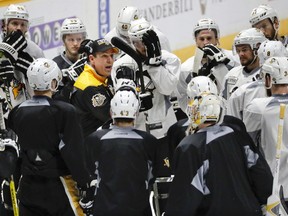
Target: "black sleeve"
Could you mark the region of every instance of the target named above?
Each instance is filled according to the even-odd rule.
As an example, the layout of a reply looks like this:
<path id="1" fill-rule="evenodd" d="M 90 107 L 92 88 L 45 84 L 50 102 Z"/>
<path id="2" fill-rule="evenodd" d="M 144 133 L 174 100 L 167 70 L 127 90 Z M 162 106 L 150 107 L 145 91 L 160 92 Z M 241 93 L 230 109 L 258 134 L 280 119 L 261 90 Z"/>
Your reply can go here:
<path id="1" fill-rule="evenodd" d="M 246 140 L 246 141 L 242 143 L 246 143 L 249 144 L 243 147 L 246 155 L 247 161 L 248 170 L 251 181 L 251 186 L 260 204 L 266 204 L 267 200 L 268 197 L 272 194 L 273 176 L 271 172 L 270 168 L 267 162 L 264 157 L 259 150 L 255 145 L 248 133 L 244 132 L 246 133 L 242 133 L 241 138 Z"/>
<path id="2" fill-rule="evenodd" d="M 85 161 L 83 138 L 82 129 L 81 129 L 79 116 L 77 115 L 76 110 L 72 105 L 66 103 L 67 108 L 63 114 L 62 128 L 62 132 L 61 136 L 62 136 L 60 147 L 60 151 L 63 158 L 73 177 L 77 182 L 81 186 L 83 186 L 90 182 L 90 175 L 88 172 Z"/>
<path id="3" fill-rule="evenodd" d="M 103 122 L 106 122 L 110 117 L 110 101 L 112 96 L 110 94 L 108 89 L 107 89 L 103 86 L 93 87 L 95 86 L 90 86 L 85 89 L 83 93 L 83 106 L 85 106 L 95 117 Z"/>
<path id="4" fill-rule="evenodd" d="M 96 170 L 96 166 L 95 162 L 100 159 L 99 158 L 101 153 L 101 144 L 100 140 L 97 135 L 97 133 L 100 131 L 96 131 L 94 132 L 85 138 L 84 146 L 85 146 L 86 155 L 86 159 L 87 165 L 89 172 L 94 174 Z"/>
<path id="5" fill-rule="evenodd" d="M 198 209 L 204 197 L 203 193 L 197 188 L 196 188 L 192 182 L 194 178 L 203 177 L 200 173 L 196 173 L 198 169 L 203 166 L 202 154 L 199 154 L 198 149 L 192 146 L 187 147 L 187 145 L 182 145 L 190 138 L 186 137 L 175 150 L 174 163 L 175 170 L 174 172 L 175 176 L 171 186 L 165 215 L 169 216 L 188 215 L 196 215 Z"/>
<path id="6" fill-rule="evenodd" d="M 157 174 L 157 170 L 155 169 L 156 165 L 157 161 L 156 163 L 158 157 L 157 156 L 157 151 L 158 141 L 153 135 L 149 134 L 148 134 L 145 140 L 145 144 L 148 144 L 144 147 L 146 148 L 146 152 L 148 152 L 148 156 L 152 163 L 152 173 L 153 177 L 160 176 Z"/>
<path id="7" fill-rule="evenodd" d="M 184 137 L 186 136 L 185 131 L 188 128 L 182 125 L 187 121 L 187 119 L 183 119 L 170 126 L 170 127 L 167 132 L 167 136 L 169 152 L 168 158 L 169 157 L 170 164 L 173 164 L 173 158 L 174 152 L 176 148 Z"/>
<path id="8" fill-rule="evenodd" d="M 241 120 L 232 116 L 225 115 L 222 125 L 226 125 L 230 127 L 235 131 L 236 139 L 241 140 L 242 146 L 243 151 L 247 161 L 248 175 L 250 179 L 250 183 L 253 191 L 258 200 L 262 204 L 266 204 L 268 197 L 272 194 L 272 190 L 273 178 L 270 168 L 263 155 L 256 146 L 248 133 L 247 133 L 245 125 L 242 120 Z"/>
<path id="9" fill-rule="evenodd" d="M 58 88 L 58 91 L 53 95 L 53 99 L 60 100 L 68 103 L 70 102 L 70 98 L 73 91 L 73 83 L 71 82 L 67 82 L 62 88 Z"/>

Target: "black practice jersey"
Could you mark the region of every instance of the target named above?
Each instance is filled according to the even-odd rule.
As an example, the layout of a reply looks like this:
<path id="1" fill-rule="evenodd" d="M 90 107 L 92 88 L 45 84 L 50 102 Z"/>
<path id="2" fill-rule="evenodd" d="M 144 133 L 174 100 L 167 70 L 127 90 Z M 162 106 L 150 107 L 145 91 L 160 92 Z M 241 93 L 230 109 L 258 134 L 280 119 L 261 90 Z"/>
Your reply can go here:
<path id="1" fill-rule="evenodd" d="M 200 129 L 198 132 L 183 139 L 176 149 L 174 158 L 175 176 L 171 187 L 165 216 L 243 216 L 262 216 L 261 205 L 266 203 L 267 199 L 272 194 L 272 186 L 273 178 L 269 166 L 255 146 L 248 134 L 242 121 L 236 118 L 229 116 L 225 116 L 224 121 L 221 125 L 216 125 Z"/>
<path id="2" fill-rule="evenodd" d="M 66 52 L 62 52 L 62 53 L 54 58 L 53 57 L 53 61 L 55 61 L 60 69 L 63 70 L 61 69 L 66 69 L 70 67 L 74 62 L 72 62 L 68 59 L 66 58 L 65 53 Z"/>
<path id="3" fill-rule="evenodd" d="M 96 193 L 94 204 L 94 211 L 97 216 L 119 215 L 132 216 L 144 216 L 144 212 L 145 208 L 149 207 L 149 195 L 148 184 L 153 175 L 153 166 L 155 162 L 156 154 L 157 139 L 148 133 L 131 128 L 123 128 L 112 126 L 111 129 L 104 129 L 96 131 L 86 138 L 85 145 L 88 150 L 87 156 L 91 171 L 96 174 L 99 184 Z"/>
<path id="4" fill-rule="evenodd" d="M 69 79 L 65 74 L 61 74 L 64 76 L 59 84 L 58 90 L 53 96 L 54 99 L 61 100 L 66 102 L 70 102 L 70 98 L 73 91 L 73 82 L 69 80 Z M 65 51 L 59 55 L 52 59 L 55 61 L 60 69 L 60 70 L 67 69 L 75 62 L 71 62 L 65 55 Z"/>
<path id="5" fill-rule="evenodd" d="M 188 118 L 186 118 L 178 121 L 171 126 L 170 127 L 168 130 L 167 135 L 168 144 L 169 148 L 169 160 L 170 164 L 173 164 L 173 158 L 174 152 L 176 148 L 184 137 L 186 136 L 186 131 L 189 125 L 189 121 Z"/>
<path id="6" fill-rule="evenodd" d="M 81 185 L 85 185 L 89 180 L 87 169 L 84 166 L 84 156 L 83 137 L 78 116 L 75 107 L 70 104 L 61 101 L 53 100 L 51 98 L 44 96 L 33 96 L 33 98 L 24 102 L 17 106 L 10 112 L 8 122 L 11 129 L 18 135 L 18 139 L 20 146 L 20 154 L 22 158 L 22 175 L 35 175 L 47 177 L 56 177 L 71 174 L 76 181 Z"/>

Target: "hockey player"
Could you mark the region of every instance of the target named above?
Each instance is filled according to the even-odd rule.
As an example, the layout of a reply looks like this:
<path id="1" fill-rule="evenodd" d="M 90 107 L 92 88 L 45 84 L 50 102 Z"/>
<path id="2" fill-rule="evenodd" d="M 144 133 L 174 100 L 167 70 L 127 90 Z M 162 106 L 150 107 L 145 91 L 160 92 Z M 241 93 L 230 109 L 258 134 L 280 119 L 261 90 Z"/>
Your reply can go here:
<path id="1" fill-rule="evenodd" d="M 227 74 L 224 79 L 224 85 L 222 91 L 221 91 L 224 98 L 228 100 L 231 95 L 237 88 L 246 83 L 254 81 L 259 78 L 260 65 L 258 56 L 257 51 L 261 43 L 267 39 L 265 37 L 261 31 L 254 28 L 250 28 L 242 31 L 234 38 L 234 42 L 233 46 L 239 57 L 241 65 L 234 68 L 230 70 Z"/>
<path id="2" fill-rule="evenodd" d="M 175 176 L 171 186 L 165 216 L 213 216 L 217 215 L 250 216 L 262 216 L 261 205 L 266 204 L 267 198 L 271 194 L 273 177 L 267 163 L 250 138 L 242 121 L 231 116 L 225 116 L 222 124 L 216 124 L 220 118 L 221 108 L 221 100 L 218 96 L 211 94 L 203 94 L 194 101 L 191 110 L 193 134 L 184 138 L 176 149 L 174 159 Z"/>
<path id="3" fill-rule="evenodd" d="M 111 42 L 111 39 L 116 36 L 122 39 L 128 44 L 132 46 L 133 45 L 129 37 L 128 32 L 129 29 L 131 25 L 131 22 L 137 20 L 142 17 L 140 13 L 138 8 L 133 6 L 125 6 L 119 11 L 116 23 L 116 26 L 109 32 L 105 35 L 105 39 Z M 153 27 L 157 34 L 159 38 L 161 45 L 162 49 L 169 51 L 171 51 L 169 41 L 167 37 L 160 31 L 154 26 Z M 121 53 L 117 58 L 122 57 L 123 54 L 125 54 L 126 53 Z"/>
<path id="4" fill-rule="evenodd" d="M 65 49 L 61 54 L 57 56 L 53 59 L 61 70 L 69 67 L 79 59 L 79 53 L 78 53 L 80 46 L 81 43 L 87 36 L 86 28 L 82 21 L 78 18 L 68 18 L 63 21 L 60 32 L 63 43 Z"/>
<path id="5" fill-rule="evenodd" d="M 170 176 L 171 172 L 168 156 L 167 132 L 170 126 L 176 122 L 177 120 L 169 97 L 176 87 L 180 70 L 180 59 L 175 55 L 165 50 L 161 50 L 159 39 L 151 24 L 143 18 L 131 22 L 128 34 L 137 52 L 143 60 L 143 73 L 136 71 L 136 78 L 137 86 L 139 86 L 139 82 L 140 76 L 143 76 L 145 92 L 145 95 L 151 94 L 152 98 L 149 102 L 149 107 L 144 105 L 148 104 L 143 97 L 144 92 L 140 92 L 140 97 L 144 106 L 141 106 L 141 111 L 135 123 L 136 128 L 150 133 L 155 136 L 158 140 L 157 150 L 159 154 L 157 159 L 156 168 L 158 176 Z M 125 55 L 114 63 L 112 71 L 112 76 L 114 84 L 118 82 L 115 79 L 117 69 L 124 65 L 129 65 L 137 70 L 138 66 L 134 60 L 129 56 Z"/>
<path id="6" fill-rule="evenodd" d="M 265 157 L 271 169 L 274 170 L 275 165 L 275 161 L 277 138 L 277 131 L 279 120 L 280 103 L 288 104 L 288 80 L 287 76 L 288 66 L 288 57 L 271 57 L 265 61 L 262 67 L 261 72 L 265 81 L 265 85 L 270 97 L 262 98 L 257 98 L 253 100 L 247 106 L 244 112 L 244 122 L 250 135 L 261 150 L 263 150 Z M 284 197 L 288 197 L 288 186 L 287 179 L 288 175 L 286 163 L 288 155 L 287 155 L 286 151 L 282 151 L 280 165 L 279 185 L 284 186 Z M 288 145 L 287 141 L 288 135 L 287 124 L 287 108 L 286 110 L 284 122 L 282 149 L 286 149 Z"/>
<path id="7" fill-rule="evenodd" d="M 212 93 L 218 96 L 218 92 L 217 87 L 213 81 L 208 77 L 204 76 L 198 76 L 193 78 L 192 78 L 187 87 L 187 95 L 189 99 L 189 102 L 186 109 L 186 114 L 187 114 L 188 118 L 182 119 L 177 122 L 170 127 L 167 133 L 167 135 L 169 146 L 169 160 L 171 164 L 173 164 L 173 160 L 172 160 L 174 152 L 174 151 L 182 139 L 187 135 L 186 132 L 189 125 L 191 121 L 189 117 L 189 113 L 187 109 L 191 109 L 191 103 L 194 99 L 196 97 L 200 95 L 205 92 L 208 93 Z"/>
<path id="8" fill-rule="evenodd" d="M 64 102 L 51 99 L 53 92 L 55 92 L 62 77 L 61 72 L 56 63 L 51 60 L 40 58 L 34 61 L 28 69 L 27 74 L 29 82 L 34 91 L 34 95 L 32 99 L 26 101 L 17 106 L 10 112 L 8 122 L 11 129 L 13 129 L 18 136 L 22 160 L 21 165 L 21 172 L 22 176 L 18 191 L 19 205 L 20 215 L 83 215 L 82 210 L 78 203 L 76 186 L 74 180 L 76 180 L 77 184 L 91 196 L 89 201 L 86 196 L 80 201 L 83 205 L 93 201 L 93 196 L 94 192 L 90 184 L 91 178 L 85 166 L 84 157 L 83 138 L 78 115 L 75 108 L 71 105 Z"/>
<path id="9" fill-rule="evenodd" d="M 94 202 L 94 215 L 101 216 L 115 215 L 136 216 L 147 216 L 151 215 L 149 204 L 149 180 L 153 177 L 156 155 L 157 139 L 153 136 L 146 132 L 135 129 L 134 125 L 139 111 L 140 102 L 134 91 L 130 90 L 118 90 L 111 101 L 111 116 L 113 120 L 113 124 L 111 128 L 107 129 L 98 130 L 87 137 L 85 141 L 85 145 L 88 149 L 87 162 L 90 166 L 91 172 L 96 173 L 98 180 L 97 190 Z M 110 174 L 113 169 L 113 175 Z"/>
<path id="10" fill-rule="evenodd" d="M 3 34 L 3 38 L 4 38 L 9 35 L 14 31 L 18 30 L 19 29 L 25 36 L 28 31 L 29 27 L 29 14 L 25 7 L 22 5 L 12 4 L 8 6 L 8 7 L 4 13 L 3 25 L 2 26 Z M 44 56 L 43 52 L 38 45 L 37 45 L 32 41 L 30 39 L 26 38 L 27 43 L 27 47 L 24 50 L 25 52 L 30 54 L 33 58 L 43 57 Z"/>
<path id="11" fill-rule="evenodd" d="M 262 4 L 252 10 L 249 21 L 252 27 L 259 29 L 263 32 L 266 38 L 270 40 L 279 40 L 278 37 L 278 32 L 280 25 L 280 21 L 277 14 L 276 10 L 269 6 L 269 5 Z"/>
<path id="12" fill-rule="evenodd" d="M 77 109 L 81 116 L 81 122 L 83 131 L 85 137 L 96 130 L 100 126 L 110 118 L 109 109 L 110 111 L 110 101 L 113 95 L 107 83 L 111 73 L 113 62 L 114 64 L 114 54 L 118 54 L 118 49 L 112 46 L 107 40 L 103 39 L 98 39 L 89 45 L 92 51 L 87 58 L 88 62 L 89 63 L 85 64 L 84 70 L 77 79 L 73 86 L 76 87 L 76 91 L 72 94 L 71 99 L 71 103 L 76 106 Z"/>
<path id="13" fill-rule="evenodd" d="M 246 106 L 255 98 L 267 97 L 266 91 L 263 80 L 261 78 L 250 83 L 244 84 L 234 91 L 227 102 L 227 114 L 238 118 L 243 120 L 243 112 Z M 262 42 L 257 52 L 259 59 L 259 64 L 262 65 L 264 61 L 271 57 L 279 57 L 284 56 L 288 57 L 288 53 L 283 44 L 279 41 L 271 41 L 267 40 Z"/>
<path id="14" fill-rule="evenodd" d="M 0 45 L 2 51 L 7 59 L 1 57 L 0 65 L 2 69 L 2 73 L 0 75 L 1 79 L 5 83 L 3 87 L 4 89 L 4 93 L 3 97 L 6 98 L 11 108 L 22 102 L 28 98 L 32 95 L 32 91 L 29 86 L 25 78 L 28 66 L 33 60 L 33 58 L 37 58 L 44 57 L 43 51 L 33 42 L 29 39 L 25 37 L 29 27 L 29 16 L 28 12 L 23 5 L 10 4 L 4 13 L 4 17 L 2 25 L 3 37 L 3 41 Z M 11 47 L 12 49 L 7 48 Z"/>
<path id="15" fill-rule="evenodd" d="M 186 95 L 187 86 L 193 76 L 201 75 L 208 76 L 214 80 L 216 79 L 217 83 L 218 91 L 220 91 L 223 81 L 224 77 L 230 69 L 239 64 L 237 58 L 233 56 L 232 51 L 225 50 L 217 47 L 219 45 L 220 33 L 219 26 L 215 22 L 215 21 L 209 18 L 199 19 L 193 30 L 193 34 L 197 47 L 204 50 L 204 56 L 201 60 L 200 66 L 194 65 L 195 61 L 195 55 L 186 60 L 181 66 L 181 71 L 177 88 L 176 95 L 181 109 L 185 112 L 188 102 L 187 93 Z M 196 71 L 193 71 L 194 66 L 197 67 Z M 207 62 L 208 56 L 209 58 L 209 62 Z M 201 70 L 198 72 L 199 68 Z"/>
<path id="16" fill-rule="evenodd" d="M 5 99 L 8 105 L 6 110 L 5 117 L 6 118 L 9 112 L 13 107 L 31 97 L 33 93 L 26 78 L 27 68 L 34 58 L 44 57 L 43 51 L 33 42 L 26 36 L 29 28 L 29 13 L 23 5 L 10 4 L 7 8 L 3 15 L 2 28 L 2 34 L 3 40 L 0 44 L 0 92 L 1 98 Z M 15 135 L 7 128 L 10 138 L 14 138 Z M 10 200 L 10 197 L 6 197 L 6 193 L 2 191 L 3 196 L 5 200 Z M 10 212 L 9 215 L 14 214 Z"/>
<path id="17" fill-rule="evenodd" d="M 67 69 L 77 62 L 76 61 L 83 57 L 79 53 L 80 46 L 82 42 L 86 39 L 87 35 L 86 28 L 82 21 L 78 18 L 68 18 L 63 21 L 60 32 L 64 47 L 65 50 L 59 55 L 52 59 L 58 64 L 56 65 L 62 70 L 63 78 L 59 85 L 58 92 L 52 96 L 56 99 L 59 99 L 68 102 L 70 101 L 70 94 L 72 93 L 74 81 L 72 81 L 67 73 L 68 71 L 62 69 Z M 86 61 L 86 57 L 83 63 L 83 65 Z M 84 70 L 84 65 L 83 68 Z"/>
<path id="18" fill-rule="evenodd" d="M 169 127 L 176 122 L 176 117 L 170 102 L 169 100 L 169 96 L 176 87 L 178 80 L 180 65 L 180 61 L 178 57 L 173 54 L 161 49 L 159 40 L 150 23 L 143 18 L 132 22 L 129 31 L 129 36 L 137 51 L 143 59 L 143 74 L 139 75 L 139 72 L 136 79 L 139 83 L 139 76 L 143 76 L 145 87 L 145 89 L 153 95 L 152 102 L 152 108 L 144 112 L 141 112 L 136 120 L 136 128 L 143 130 L 147 130 L 158 139 L 162 140 L 160 145 L 167 145 L 166 140 L 166 134 Z M 135 61 L 130 56 L 126 55 L 115 62 L 113 66 L 112 73 L 113 83 L 118 83 L 115 79 L 117 69 L 123 65 L 133 64 L 133 67 L 137 69 L 138 67 Z M 166 155 L 163 159 L 163 160 L 168 156 Z"/>

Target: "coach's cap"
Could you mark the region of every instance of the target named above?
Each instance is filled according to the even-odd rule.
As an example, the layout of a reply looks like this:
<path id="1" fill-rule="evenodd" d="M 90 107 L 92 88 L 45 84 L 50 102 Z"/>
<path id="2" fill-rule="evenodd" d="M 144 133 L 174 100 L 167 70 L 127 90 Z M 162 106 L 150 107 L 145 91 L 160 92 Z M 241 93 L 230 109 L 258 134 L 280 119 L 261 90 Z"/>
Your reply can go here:
<path id="1" fill-rule="evenodd" d="M 115 54 L 119 53 L 119 49 L 111 45 L 106 39 L 101 38 L 99 39 L 98 39 L 94 41 L 93 42 L 91 46 L 93 50 L 93 53 L 98 52 L 104 52 L 110 49 L 112 49 Z"/>

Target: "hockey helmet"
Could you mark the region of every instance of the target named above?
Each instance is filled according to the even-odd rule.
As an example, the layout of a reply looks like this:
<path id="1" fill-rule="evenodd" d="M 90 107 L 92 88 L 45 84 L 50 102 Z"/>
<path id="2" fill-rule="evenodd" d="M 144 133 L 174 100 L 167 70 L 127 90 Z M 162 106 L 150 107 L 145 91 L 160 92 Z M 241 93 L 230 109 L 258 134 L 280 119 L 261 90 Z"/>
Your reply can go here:
<path id="1" fill-rule="evenodd" d="M 197 96 L 205 92 L 208 93 L 212 93 L 216 95 L 218 94 L 217 86 L 215 84 L 209 77 L 203 76 L 198 76 L 193 78 L 192 78 L 187 87 L 187 96 L 192 99 Z"/>
<path id="2" fill-rule="evenodd" d="M 234 39 L 234 48 L 238 45 L 245 45 L 245 44 L 250 46 L 252 50 L 256 50 L 260 47 L 257 46 L 266 40 L 266 39 L 265 35 L 258 29 L 254 28 L 250 28 L 248 29 L 242 30 Z"/>
<path id="3" fill-rule="evenodd" d="M 283 56 L 284 57 L 288 57 L 288 52 L 282 42 L 278 41 L 273 41 L 267 40 L 262 43 L 261 44 L 257 52 L 260 60 L 260 64 L 262 65 L 265 61 L 266 60 L 271 57 L 279 57 Z"/>
<path id="4" fill-rule="evenodd" d="M 263 4 L 259 6 L 258 7 L 253 9 L 250 16 L 250 20 L 249 20 L 252 27 L 256 24 L 265 19 L 268 18 L 270 19 L 273 24 L 275 16 L 278 20 L 277 12 L 272 8 L 268 5 L 265 5 Z"/>
<path id="5" fill-rule="evenodd" d="M 111 101 L 111 115 L 112 119 L 119 118 L 123 118 L 136 119 L 136 118 L 138 114 L 140 104 L 139 106 L 139 100 L 134 92 L 135 91 L 123 90 L 119 90 L 121 91 L 117 91 Z"/>
<path id="6" fill-rule="evenodd" d="M 200 19 L 196 24 L 193 30 L 195 39 L 196 37 L 196 35 L 199 31 L 204 30 L 215 30 L 216 32 L 216 38 L 220 39 L 220 32 L 219 27 L 215 22 L 215 21 L 209 18 L 203 18 L 205 19 Z"/>
<path id="7" fill-rule="evenodd" d="M 85 38 L 86 38 L 87 34 L 86 32 L 86 28 L 82 21 L 78 18 L 68 18 L 64 20 L 61 27 L 61 37 L 63 37 L 63 35 L 70 34 L 72 34 L 83 33 Z"/>
<path id="8" fill-rule="evenodd" d="M 115 92 L 125 90 L 130 90 L 134 92 L 136 94 L 137 94 L 136 85 L 134 81 L 130 79 L 125 78 L 121 78 L 116 80 L 116 84 L 114 88 Z"/>
<path id="9" fill-rule="evenodd" d="M 27 70 L 27 74 L 28 80 L 30 85 L 33 90 L 42 91 L 43 91 L 49 90 L 54 91 L 57 89 L 57 85 L 53 90 L 51 85 L 53 80 L 54 80 L 58 81 L 57 82 L 58 85 L 62 78 L 62 74 L 61 71 L 56 63 L 52 60 L 44 58 L 39 58 L 35 60 L 34 60 Z"/>
<path id="10" fill-rule="evenodd" d="M 270 74 L 271 78 L 271 86 L 267 87 L 270 88 L 271 88 L 272 84 L 288 84 L 288 57 L 272 57 L 268 59 L 267 59 L 262 66 L 261 72 L 261 76 L 264 77 L 265 77 L 266 74 Z"/>
<path id="11" fill-rule="evenodd" d="M 129 38 L 133 41 L 142 41 L 142 38 L 143 34 L 147 32 L 148 30 L 153 29 L 153 27 L 145 18 L 141 18 L 137 20 L 131 22 L 131 25 L 128 31 Z"/>
<path id="12" fill-rule="evenodd" d="M 13 4 L 9 5 L 4 14 L 5 23 L 7 26 L 9 19 L 19 19 L 24 20 L 28 22 L 29 16 L 28 12 L 24 6 L 22 5 Z"/>
<path id="13" fill-rule="evenodd" d="M 140 18 L 140 16 L 138 8 L 131 6 L 124 6 L 120 11 L 118 15 L 116 28 L 118 32 L 121 36 L 128 37 L 128 29 L 129 31 L 131 21 L 132 21 L 136 20 Z"/>
<path id="14" fill-rule="evenodd" d="M 187 112 L 188 116 L 191 120 L 192 128 L 195 129 L 200 125 L 206 122 L 213 122 L 217 123 L 219 120 L 221 116 L 222 106 L 222 101 L 221 97 L 218 96 L 210 93 L 203 93 L 197 97 L 188 104 Z"/>

